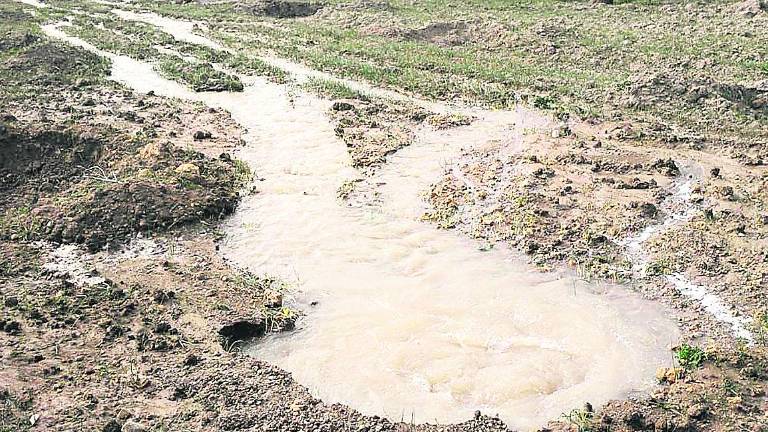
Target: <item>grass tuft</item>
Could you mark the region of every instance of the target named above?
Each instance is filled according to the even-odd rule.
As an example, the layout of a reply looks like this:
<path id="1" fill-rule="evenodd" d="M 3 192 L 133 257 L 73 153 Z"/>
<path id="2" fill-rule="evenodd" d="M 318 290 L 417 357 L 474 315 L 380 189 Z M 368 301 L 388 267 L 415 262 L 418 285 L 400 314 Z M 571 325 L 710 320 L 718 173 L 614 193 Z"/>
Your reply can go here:
<path id="1" fill-rule="evenodd" d="M 578 432 L 592 432 L 592 425 L 593 413 L 587 410 L 583 409 L 574 409 L 568 413 L 561 414 L 562 416 L 570 425 L 575 427 Z"/>
<path id="2" fill-rule="evenodd" d="M 708 355 L 700 348 L 686 344 L 682 344 L 675 353 L 675 355 L 681 367 L 687 370 L 692 370 L 701 366 L 706 359 L 707 361 Z"/>
<path id="3" fill-rule="evenodd" d="M 180 58 L 172 56 L 167 56 L 156 65 L 159 71 L 169 78 L 185 83 L 197 92 L 208 91 L 243 91 L 244 87 L 239 78 L 217 70 L 209 63 L 190 63 Z"/>
<path id="4" fill-rule="evenodd" d="M 356 99 L 369 102 L 370 98 L 362 92 L 355 90 L 344 84 L 336 81 L 326 79 L 314 78 L 310 78 L 302 87 L 317 94 L 334 99 Z"/>

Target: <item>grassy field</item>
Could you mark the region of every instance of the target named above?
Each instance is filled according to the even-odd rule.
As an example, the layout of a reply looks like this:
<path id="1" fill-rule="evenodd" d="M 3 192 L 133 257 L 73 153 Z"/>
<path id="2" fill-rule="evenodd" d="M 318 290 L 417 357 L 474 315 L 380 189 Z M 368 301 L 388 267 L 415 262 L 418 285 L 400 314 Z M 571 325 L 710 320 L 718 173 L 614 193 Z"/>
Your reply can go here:
<path id="1" fill-rule="evenodd" d="M 520 101 L 555 112 L 559 117 L 633 122 L 633 136 L 675 142 L 724 144 L 741 148 L 764 142 L 768 133 L 768 103 L 758 84 L 768 78 L 768 13 L 747 18 L 732 1 L 690 3 L 642 1 L 608 5 L 579 1 L 523 1 L 477 0 L 462 2 L 430 0 L 416 3 L 402 0 L 362 3 L 327 1 L 318 13 L 307 18 L 287 19 L 252 14 L 248 5 L 236 2 L 206 5 L 143 1 L 123 5 L 123 9 L 150 10 L 166 15 L 207 23 L 209 37 L 236 51 L 236 55 L 170 40 L 168 35 L 150 26 L 118 19 L 107 6 L 78 0 L 52 0 L 40 16 L 45 19 L 60 19 L 76 9 L 88 12 L 90 16 L 76 15 L 72 33 L 112 51 L 143 58 L 156 56 L 155 45 L 168 45 L 206 61 L 222 63 L 238 72 L 264 74 L 284 81 L 285 73 L 260 61 L 259 56 L 273 54 L 301 62 L 317 69 L 438 100 L 460 101 L 498 108 L 509 107 Z"/>
<path id="2" fill-rule="evenodd" d="M 205 6 L 141 1 L 132 6 L 182 18 L 207 21 L 214 38 L 248 56 L 272 53 L 308 64 L 314 68 L 441 100 L 461 100 L 499 108 L 508 107 L 520 100 L 557 112 L 559 116 L 638 122 L 644 135 L 677 140 L 701 140 L 739 143 L 764 141 L 768 130 L 768 109 L 762 100 L 755 101 L 755 82 L 768 79 L 768 19 L 764 14 L 748 19 L 733 2 L 721 1 L 703 3 L 621 2 L 615 5 L 598 5 L 583 1 L 506 1 L 478 0 L 463 2 L 394 0 L 354 6 L 347 2 L 333 1 L 311 18 L 285 19 L 255 16 L 234 3 Z"/>

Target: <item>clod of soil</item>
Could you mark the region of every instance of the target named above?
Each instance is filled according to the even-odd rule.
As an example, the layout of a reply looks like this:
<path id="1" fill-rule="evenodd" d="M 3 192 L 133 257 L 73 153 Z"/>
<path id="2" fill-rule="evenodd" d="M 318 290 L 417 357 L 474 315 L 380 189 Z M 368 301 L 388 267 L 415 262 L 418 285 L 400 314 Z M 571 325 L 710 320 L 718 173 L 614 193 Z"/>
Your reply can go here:
<path id="1" fill-rule="evenodd" d="M 243 341 L 263 335 L 266 330 L 266 326 L 263 320 L 242 320 L 233 322 L 222 327 L 219 331 L 219 335 L 224 339 L 225 343 L 231 344 L 236 342 Z"/>
<path id="2" fill-rule="evenodd" d="M 752 18 L 758 15 L 768 12 L 768 1 L 762 0 L 745 0 L 735 5 L 735 9 L 742 15 L 748 18 Z"/>
<path id="3" fill-rule="evenodd" d="M 26 75 L 25 80 L 34 80 L 40 85 L 68 85 L 71 81 L 72 77 L 87 76 L 95 70 L 101 70 L 106 71 L 106 61 L 93 53 L 83 52 L 72 47 L 49 43 L 44 43 L 32 47 L 18 57 L 10 59 L 4 67 L 13 72 Z M 39 36 L 24 34 L 20 40 L 1 41 L 0 44 L 12 44 L 11 48 L 18 48 L 32 45 L 39 40 Z"/>
<path id="4" fill-rule="evenodd" d="M 415 127 L 428 118 L 429 114 L 422 109 L 412 105 L 380 100 L 375 101 L 356 99 L 334 101 L 329 114 L 336 121 L 335 132 L 346 144 L 355 167 L 364 168 L 370 168 L 381 164 L 386 161 L 386 157 L 400 149 L 411 144 L 415 138 Z"/>
<path id="5" fill-rule="evenodd" d="M 21 240 L 44 239 L 85 244 L 92 250 L 97 250 L 133 232 L 162 230 L 209 218 L 218 218 L 233 211 L 238 200 L 238 184 L 235 164 L 231 161 L 209 159 L 199 153 L 186 151 L 166 145 L 145 145 L 128 142 L 108 131 L 42 131 L 13 127 L 0 138 L 0 194 L 5 197 L 0 207 L 0 238 Z"/>
<path id="6" fill-rule="evenodd" d="M 441 22 L 429 24 L 424 28 L 406 31 L 403 36 L 407 39 L 433 43 L 442 46 L 456 46 L 466 44 L 469 40 L 468 33 L 471 27 L 467 22 L 459 21 L 457 22 Z"/>

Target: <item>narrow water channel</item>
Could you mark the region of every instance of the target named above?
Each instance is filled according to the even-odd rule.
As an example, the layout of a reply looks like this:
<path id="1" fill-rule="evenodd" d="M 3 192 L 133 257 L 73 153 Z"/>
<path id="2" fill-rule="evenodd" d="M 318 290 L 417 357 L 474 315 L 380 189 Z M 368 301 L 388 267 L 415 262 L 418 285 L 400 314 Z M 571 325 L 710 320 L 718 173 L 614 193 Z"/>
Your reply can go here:
<path id="1" fill-rule="evenodd" d="M 510 426 L 525 429 L 536 427 L 587 401 L 598 404 L 636 392 L 646 392 L 654 386 L 655 369 L 672 363 L 669 347 L 680 337 L 677 328 L 662 308 L 616 286 L 598 287 L 554 274 L 535 274 L 516 253 L 499 247 L 483 253 L 476 244 L 452 232 L 439 230 L 417 219 L 424 207 L 421 194 L 463 148 L 495 141 L 513 151 L 526 129 L 545 127 L 550 120 L 525 109 L 503 112 L 475 112 L 479 119 L 471 125 L 444 131 L 422 130 L 416 143 L 393 156 L 371 182 L 379 185 L 381 205 L 352 208 L 337 201 L 337 189 L 344 181 L 361 176 L 351 165 L 345 146 L 335 135 L 326 113 L 331 103 L 306 94 L 289 96 L 289 88 L 257 78 L 245 78 L 246 88 L 243 93 L 195 93 L 158 75 L 148 64 L 97 50 L 83 41 L 66 36 L 56 26 L 46 26 L 45 32 L 113 59 L 112 78 L 136 90 L 199 101 L 228 110 L 248 132 L 239 156 L 249 163 L 259 178 L 258 193 L 245 199 L 225 227 L 230 239 L 221 246 L 225 256 L 256 272 L 278 275 L 295 284 L 294 298 L 306 313 L 297 331 L 261 340 L 251 346 L 248 353 L 292 372 L 297 381 L 328 402 L 343 402 L 365 413 L 425 422 L 454 422 L 468 419 L 475 410 L 500 415 Z"/>

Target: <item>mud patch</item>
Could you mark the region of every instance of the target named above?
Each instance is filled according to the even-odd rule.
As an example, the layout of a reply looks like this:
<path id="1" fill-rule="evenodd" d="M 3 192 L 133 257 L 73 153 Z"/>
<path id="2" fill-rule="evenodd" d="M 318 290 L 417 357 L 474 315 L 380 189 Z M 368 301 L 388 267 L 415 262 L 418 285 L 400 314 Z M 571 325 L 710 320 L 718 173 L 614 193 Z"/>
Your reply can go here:
<path id="1" fill-rule="evenodd" d="M 242 7 L 246 10 L 253 14 L 277 18 L 296 18 L 312 16 L 324 7 L 322 4 L 299 1 L 281 0 L 264 0 L 254 4 Z"/>
<path id="2" fill-rule="evenodd" d="M 352 159 L 354 166 L 360 168 L 376 167 L 386 161 L 386 157 L 400 149 L 409 145 L 414 141 L 416 135 L 415 128 L 427 119 L 431 113 L 411 105 L 380 100 L 347 99 L 335 101 L 328 113 L 336 123 L 335 132 L 345 143 Z"/>
<path id="3" fill-rule="evenodd" d="M 432 23 L 425 27 L 419 29 L 406 31 L 402 36 L 406 39 L 433 43 L 440 46 L 456 46 L 466 44 L 469 40 L 469 34 L 470 25 L 466 22 L 461 21 L 459 22 L 450 22 Z"/>
<path id="4" fill-rule="evenodd" d="M 95 74 L 106 75 L 108 68 L 108 62 L 93 53 L 87 53 L 72 47 L 49 43 L 32 45 L 39 40 L 38 36 L 24 34 L 21 38 L 23 43 L 17 47 L 31 47 L 22 54 L 8 61 L 1 67 L 12 74 L 24 74 L 23 80 L 37 80 L 37 84 L 48 85 L 76 84 L 78 79 L 86 78 Z"/>
<path id="5" fill-rule="evenodd" d="M 510 242 L 526 252 L 537 264 L 545 267 L 552 262 L 567 261 L 584 275 L 618 279 L 626 277 L 627 267 L 616 239 L 655 220 L 658 212 L 657 182 L 664 183 L 667 176 L 655 167 L 664 165 L 641 153 L 616 149 L 606 152 L 598 140 L 589 141 L 573 138 L 563 138 L 561 142 L 570 144 L 552 146 L 552 140 L 540 139 L 521 153 L 506 154 L 502 148 L 492 146 L 467 154 L 461 163 L 451 169 L 444 178 L 433 186 L 429 197 L 434 209 L 425 216 L 444 228 L 458 227 L 473 236 L 493 243 L 499 241 Z"/>
<path id="6" fill-rule="evenodd" d="M 230 408 L 233 401 L 258 401 L 258 417 L 275 410 L 279 402 L 265 393 L 278 388 L 289 404 L 298 397 L 309 396 L 282 371 L 236 355 L 237 347 L 226 345 L 234 354 L 225 352 L 217 341 L 217 330 L 243 317 L 249 322 L 264 322 L 263 308 L 286 306 L 267 300 L 276 281 L 231 269 L 216 256 L 212 235 L 193 230 L 173 239 L 156 239 L 157 247 L 165 252 L 151 257 L 86 253 L 76 247 L 0 242 L 1 269 L 0 276 L 0 307 L 2 311 L 0 341 L 2 349 L 0 383 L 0 426 L 25 431 L 33 415 L 37 427 L 49 430 L 85 429 L 92 430 L 119 430 L 138 425 L 148 431 L 172 423 L 190 431 L 215 424 L 227 425 L 228 430 L 239 430 L 237 422 L 246 416 Z M 184 401 L 195 401 L 194 408 L 180 405 Z M 195 383 L 209 383 L 201 393 Z"/>
<path id="7" fill-rule="evenodd" d="M 435 22 L 419 28 L 410 28 L 404 23 L 387 14 L 383 14 L 375 23 L 366 22 L 363 18 L 363 25 L 347 16 L 345 25 L 351 28 L 359 29 L 363 33 L 369 35 L 383 36 L 402 40 L 428 43 L 443 47 L 457 47 L 475 43 L 491 44 L 494 49 L 508 44 L 511 36 L 510 28 L 500 23 L 492 22 L 470 21 Z"/>
<path id="8" fill-rule="evenodd" d="M 3 215 L 0 219 L 0 236 L 5 239 L 25 240 L 44 239 L 85 244 L 92 250 L 97 250 L 133 232 L 162 230 L 210 218 L 217 219 L 233 211 L 238 199 L 237 169 L 232 159 L 212 160 L 199 153 L 179 149 L 169 145 L 151 145 L 128 141 L 110 131 L 81 132 L 77 131 L 57 132 L 14 129 L 0 139 L 2 178 L 0 190 L 5 197 L 2 207 Z"/>
<path id="9" fill-rule="evenodd" d="M 750 352 L 742 348 L 734 351 L 714 347 L 702 351 L 704 362 L 693 367 L 679 368 L 670 382 L 662 381 L 662 386 L 648 399 L 637 401 L 613 401 L 604 406 L 599 413 L 591 413 L 584 410 L 575 410 L 564 417 L 569 420 L 553 427 L 553 431 L 571 431 L 576 425 L 598 431 L 639 431 L 644 430 L 667 431 L 712 431 L 727 430 L 734 424 L 744 430 L 763 431 L 766 419 L 763 397 L 766 391 L 765 383 L 767 366 L 764 347 Z"/>
<path id="10" fill-rule="evenodd" d="M 720 83 L 713 80 L 684 81 L 662 74 L 647 77 L 636 77 L 632 79 L 633 83 L 630 89 L 630 95 L 624 102 L 627 106 L 638 109 L 647 109 L 651 104 L 683 102 L 690 105 L 705 103 L 716 104 L 730 104 L 727 109 L 736 109 L 746 112 L 751 112 L 757 115 L 768 115 L 768 91 L 759 84 L 751 86 L 736 84 Z"/>

